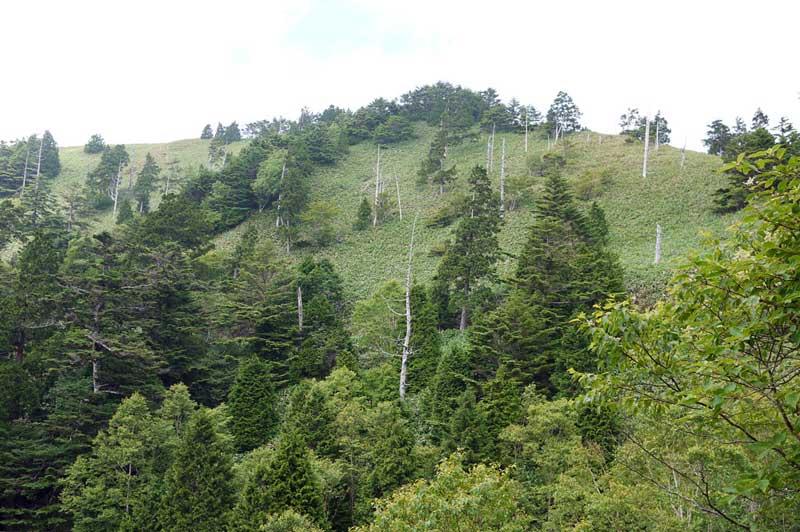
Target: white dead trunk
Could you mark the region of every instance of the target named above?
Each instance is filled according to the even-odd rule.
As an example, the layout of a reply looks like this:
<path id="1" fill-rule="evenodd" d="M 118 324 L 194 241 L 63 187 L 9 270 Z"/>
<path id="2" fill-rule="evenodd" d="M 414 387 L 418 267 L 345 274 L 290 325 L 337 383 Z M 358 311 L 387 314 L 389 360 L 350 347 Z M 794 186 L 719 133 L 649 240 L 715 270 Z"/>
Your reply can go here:
<path id="1" fill-rule="evenodd" d="M 92 379 L 93 393 L 96 394 L 100 393 L 101 387 L 98 381 L 99 371 L 99 361 L 96 359 L 92 359 Z"/>
<path id="2" fill-rule="evenodd" d="M 655 143 L 655 147 L 656 151 L 659 151 L 660 142 L 659 138 L 660 126 L 660 121 L 659 119 L 660 115 L 656 115 L 656 124 Z"/>
<path id="3" fill-rule="evenodd" d="M 399 219 L 402 220 L 403 215 L 402 214 L 402 209 L 400 191 L 399 183 L 399 179 L 397 174 L 396 171 L 394 175 L 396 187 L 397 201 L 399 215 Z"/>
<path id="4" fill-rule="evenodd" d="M 21 189 L 20 194 L 21 198 L 24 194 L 24 190 L 26 185 L 29 164 L 30 148 L 30 142 L 28 142 L 27 147 L 25 163 L 23 175 L 23 180 Z"/>
<path id="5" fill-rule="evenodd" d="M 412 320 L 410 296 L 412 272 L 412 262 L 413 258 L 415 229 L 418 216 L 417 214 L 412 225 L 412 232 L 409 249 L 409 253 L 406 277 L 405 308 L 406 329 L 402 352 L 399 390 L 400 400 L 404 402 L 405 396 L 407 373 L 408 359 L 410 352 L 410 342 L 412 330 Z"/>
<path id="6" fill-rule="evenodd" d="M 686 156 L 686 139 L 685 142 L 681 152 L 680 168 L 681 170 L 684 168 Z"/>
<path id="7" fill-rule="evenodd" d="M 110 196 L 113 201 L 113 214 L 116 215 L 117 211 L 119 192 L 119 187 L 121 180 L 121 174 L 122 162 L 120 161 L 117 174 L 112 184 L 112 189 L 110 192 Z"/>
<path id="8" fill-rule="evenodd" d="M 646 126 L 645 131 L 644 145 L 643 166 L 643 172 L 642 174 L 646 179 L 647 175 L 647 167 L 649 148 L 649 133 L 650 125 L 648 117 L 645 117 Z"/>
<path id="9" fill-rule="evenodd" d="M 376 167 L 376 172 L 375 191 L 374 202 L 375 210 L 374 208 L 373 227 L 377 226 L 379 208 L 378 210 L 380 187 L 380 161 L 381 149 L 379 144 L 378 149 Z"/>
<path id="10" fill-rule="evenodd" d="M 504 191 L 505 187 L 505 173 L 506 169 L 505 150 L 505 138 L 502 139 L 501 158 L 500 183 L 500 217 L 504 219 L 505 207 L 505 195 Z"/>
<path id="11" fill-rule="evenodd" d="M 298 320 L 298 330 L 302 333 L 303 325 L 303 300 L 302 289 L 299 284 L 297 287 L 297 298 Z"/>
<path id="12" fill-rule="evenodd" d="M 284 179 L 286 171 L 286 162 L 283 163 L 283 165 L 279 185 L 279 190 L 278 203 L 276 211 L 277 211 L 276 222 L 276 228 L 280 226 L 282 221 L 281 214 L 281 206 L 282 192 L 281 192 Z"/>
<path id="13" fill-rule="evenodd" d="M 529 116 L 530 108 L 526 106 L 525 123 L 525 141 L 524 139 L 525 147 L 525 152 L 527 155 L 528 151 L 528 144 L 529 122 Z"/>
<path id="14" fill-rule="evenodd" d="M 495 140 L 496 126 L 493 122 L 491 137 L 490 150 L 490 155 L 489 164 L 487 170 L 488 173 L 491 173 L 493 169 L 494 150 Z"/>
<path id="15" fill-rule="evenodd" d="M 598 144 L 601 145 L 602 143 L 602 135 L 600 134 L 598 134 Z"/>
<path id="16" fill-rule="evenodd" d="M 656 238 L 655 253 L 654 264 L 659 264 L 661 259 L 662 230 L 660 224 L 657 224 L 656 231 Z"/>

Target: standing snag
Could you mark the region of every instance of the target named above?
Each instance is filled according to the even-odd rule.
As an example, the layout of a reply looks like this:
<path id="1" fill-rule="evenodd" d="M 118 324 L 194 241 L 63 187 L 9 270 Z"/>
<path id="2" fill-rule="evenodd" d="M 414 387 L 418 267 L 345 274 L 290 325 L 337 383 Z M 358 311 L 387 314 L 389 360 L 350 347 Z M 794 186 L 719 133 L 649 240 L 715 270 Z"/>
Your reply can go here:
<path id="1" fill-rule="evenodd" d="M 407 265 L 405 293 L 405 312 L 406 328 L 402 352 L 399 390 L 400 400 L 403 401 L 405 397 L 408 361 L 408 357 L 410 353 L 410 342 L 412 330 L 411 299 L 410 292 L 411 288 L 412 265 L 414 246 L 414 238 L 415 230 L 418 214 L 416 214 L 412 226 L 412 231 L 409 249 L 408 265 Z"/>
<path id="2" fill-rule="evenodd" d="M 643 167 L 643 171 L 642 176 L 647 178 L 647 167 L 649 147 L 649 135 L 650 123 L 649 118 L 645 115 L 645 131 L 644 146 Z"/>
<path id="3" fill-rule="evenodd" d="M 654 264 L 659 264 L 661 259 L 661 252 L 662 234 L 662 230 L 660 224 L 657 224 L 656 231 L 656 236 L 655 253 Z"/>

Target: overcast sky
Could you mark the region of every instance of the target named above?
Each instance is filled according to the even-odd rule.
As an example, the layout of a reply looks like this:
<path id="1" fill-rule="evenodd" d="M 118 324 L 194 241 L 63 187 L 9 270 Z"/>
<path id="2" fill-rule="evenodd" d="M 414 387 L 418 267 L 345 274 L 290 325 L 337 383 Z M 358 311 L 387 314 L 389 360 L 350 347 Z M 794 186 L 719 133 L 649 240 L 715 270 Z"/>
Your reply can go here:
<path id="1" fill-rule="evenodd" d="M 0 97 L 0 139 L 11 139 L 49 128 L 61 146 L 83 144 L 92 133 L 100 133 L 111 143 L 159 142 L 199 136 L 204 123 L 241 123 L 281 115 L 295 119 L 303 105 L 318 111 L 331 104 L 354 109 L 379 96 L 393 98 L 417 86 L 443 80 L 478 90 L 493 86 L 505 101 L 513 96 L 545 112 L 558 90 L 567 90 L 583 112 L 583 124 L 594 130 L 616 134 L 619 115 L 631 106 L 652 114 L 659 108 L 672 126 L 672 145 L 701 149 L 706 124 L 718 117 L 730 123 L 739 114 L 749 120 L 757 106 L 761 106 L 774 123 L 783 114 L 800 125 L 800 71 L 796 64 L 800 1 L 556 1 L 485 2 L 421 0 L 363 0 L 207 1 L 139 0 L 135 2 L 40 1 L 5 2 L 2 7 Z"/>

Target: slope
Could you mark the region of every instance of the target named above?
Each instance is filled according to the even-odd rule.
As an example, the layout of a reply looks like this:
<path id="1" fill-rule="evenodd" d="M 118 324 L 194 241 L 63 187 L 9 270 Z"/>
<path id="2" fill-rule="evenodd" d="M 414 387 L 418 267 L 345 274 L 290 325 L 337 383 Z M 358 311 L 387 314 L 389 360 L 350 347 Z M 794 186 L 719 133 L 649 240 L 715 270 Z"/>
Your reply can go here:
<path id="1" fill-rule="evenodd" d="M 724 183 L 725 178 L 716 171 L 721 161 L 716 157 L 687 151 L 685 167 L 680 169 L 681 151 L 666 145 L 651 152 L 647 179 L 641 176 L 642 146 L 618 136 L 592 133 L 579 133 L 552 149 L 567 160 L 562 172 L 574 184 L 600 176 L 606 170 L 606 183 L 596 200 L 605 210 L 610 229 L 610 247 L 619 256 L 625 270 L 627 287 L 644 298 L 659 292 L 669 274 L 671 260 L 679 258 L 699 243 L 701 229 L 717 235 L 732 221 L 732 217 L 717 217 L 711 210 L 711 193 Z M 312 201 L 327 201 L 334 204 L 338 212 L 333 222 L 337 232 L 337 242 L 321 250 L 299 250 L 292 253 L 293 260 L 308 252 L 330 258 L 342 275 L 349 296 L 354 299 L 365 297 L 386 280 L 403 278 L 413 217 L 418 213 L 417 237 L 418 249 L 414 264 L 415 279 L 424 282 L 433 278 L 439 259 L 435 252 L 451 233 L 453 227 L 431 228 L 425 224 L 466 185 L 466 178 L 472 165 L 486 163 L 486 134 L 450 148 L 448 159 L 457 164 L 458 178 L 441 197 L 433 187 L 418 186 L 416 172 L 434 133 L 433 128 L 417 125 L 417 139 L 391 146 L 382 152 L 382 171 L 391 203 L 396 205 L 395 176 L 399 185 L 403 215 L 402 221 L 396 209 L 389 220 L 367 231 L 354 231 L 352 227 L 358 205 L 364 195 L 371 198 L 374 190 L 376 151 L 374 144 L 364 143 L 351 147 L 349 154 L 335 166 L 320 169 L 312 179 Z M 532 174 L 528 167 L 548 151 L 547 139 L 531 138 L 526 157 L 523 134 L 497 134 L 491 178 L 499 189 L 500 147 L 502 137 L 506 139 L 507 181 L 523 190 L 534 200 L 544 178 Z M 500 241 L 507 255 L 500 265 L 500 275 L 512 273 L 516 253 L 525 241 L 532 214 L 530 200 L 507 214 Z M 246 225 L 255 224 L 263 237 L 277 242 L 274 212 L 265 211 L 217 239 L 218 250 L 232 249 Z M 662 264 L 653 265 L 656 223 L 663 228 Z"/>

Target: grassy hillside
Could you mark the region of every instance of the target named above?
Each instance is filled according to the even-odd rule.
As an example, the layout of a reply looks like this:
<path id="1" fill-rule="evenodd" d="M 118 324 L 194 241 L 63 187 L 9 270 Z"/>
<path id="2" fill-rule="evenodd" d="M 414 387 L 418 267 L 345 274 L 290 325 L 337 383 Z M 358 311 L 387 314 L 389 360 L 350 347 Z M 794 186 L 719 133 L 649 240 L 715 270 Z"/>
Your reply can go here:
<path id="1" fill-rule="evenodd" d="M 711 193 L 724 183 L 724 177 L 715 172 L 720 164 L 718 157 L 687 151 L 685 168 L 680 169 L 680 150 L 667 146 L 651 153 L 647 179 L 641 177 L 642 145 L 626 143 L 622 137 L 604 135 L 600 144 L 597 134 L 578 134 L 553 150 L 566 157 L 565 176 L 574 184 L 586 173 L 595 175 L 606 168 L 611 181 L 596 200 L 604 208 L 610 227 L 610 245 L 623 264 L 629 289 L 647 294 L 658 288 L 669 274 L 670 262 L 698 244 L 701 230 L 719 233 L 731 220 L 711 213 Z M 433 188 L 416 186 L 416 172 L 433 135 L 432 128 L 418 127 L 418 138 L 389 148 L 382 155 L 384 177 L 393 202 L 395 197 L 394 175 L 398 176 L 403 212 L 402 222 L 396 212 L 390 220 L 376 228 L 360 232 L 351 230 L 357 207 L 363 195 L 371 195 L 370 185 L 374 180 L 376 148 L 368 142 L 352 147 L 349 154 L 335 166 L 320 170 L 313 179 L 312 200 L 332 201 L 340 211 L 335 221 L 338 232 L 338 242 L 316 253 L 330 258 L 340 272 L 351 298 L 365 297 L 383 281 L 404 277 L 407 248 L 414 216 L 418 213 L 417 238 L 418 246 L 414 264 L 414 275 L 418 281 L 428 281 L 434 274 L 439 258 L 428 253 L 432 248 L 449 237 L 453 228 L 427 228 L 424 223 L 459 190 L 465 190 L 467 176 L 472 165 L 486 163 L 486 136 L 450 148 L 449 159 L 458 164 L 459 178 L 441 197 Z M 530 176 L 526 160 L 536 160 L 547 151 L 547 140 L 531 139 L 526 157 L 523 134 L 497 135 L 492 180 L 499 186 L 500 151 L 501 139 L 506 139 L 508 181 L 516 178 L 535 196 L 544 178 Z M 512 272 L 515 255 L 525 241 L 532 215 L 529 203 L 508 214 L 501 235 L 501 244 L 509 256 L 500 265 L 501 274 Z M 245 224 L 255 224 L 264 238 L 275 239 L 274 213 L 268 211 L 255 216 Z M 653 266 L 656 223 L 661 223 L 663 231 L 662 264 Z M 238 239 L 242 226 L 218 238 L 218 249 L 230 249 Z M 303 250 L 292 253 L 294 258 L 303 254 Z"/>
<path id="2" fill-rule="evenodd" d="M 161 144 L 127 144 L 126 148 L 130 156 L 132 163 L 126 171 L 123 184 L 126 188 L 130 181 L 129 169 L 133 169 L 135 182 L 135 175 L 141 168 L 147 153 L 151 154 L 162 168 L 162 174 L 170 162 L 175 161 L 184 171 L 196 169 L 198 165 L 207 163 L 210 140 L 187 139 Z M 59 155 L 62 167 L 61 175 L 53 182 L 53 191 L 56 197 L 68 189 L 84 185 L 87 170 L 95 167 L 99 162 L 100 154 L 85 154 L 82 146 L 59 148 Z M 107 230 L 113 227 L 114 219 L 110 211 L 106 211 L 91 217 L 91 227 L 96 230 Z M 247 143 L 238 141 L 227 148 L 235 154 Z M 151 208 L 157 207 L 161 193 L 155 193 L 151 201 Z"/>

